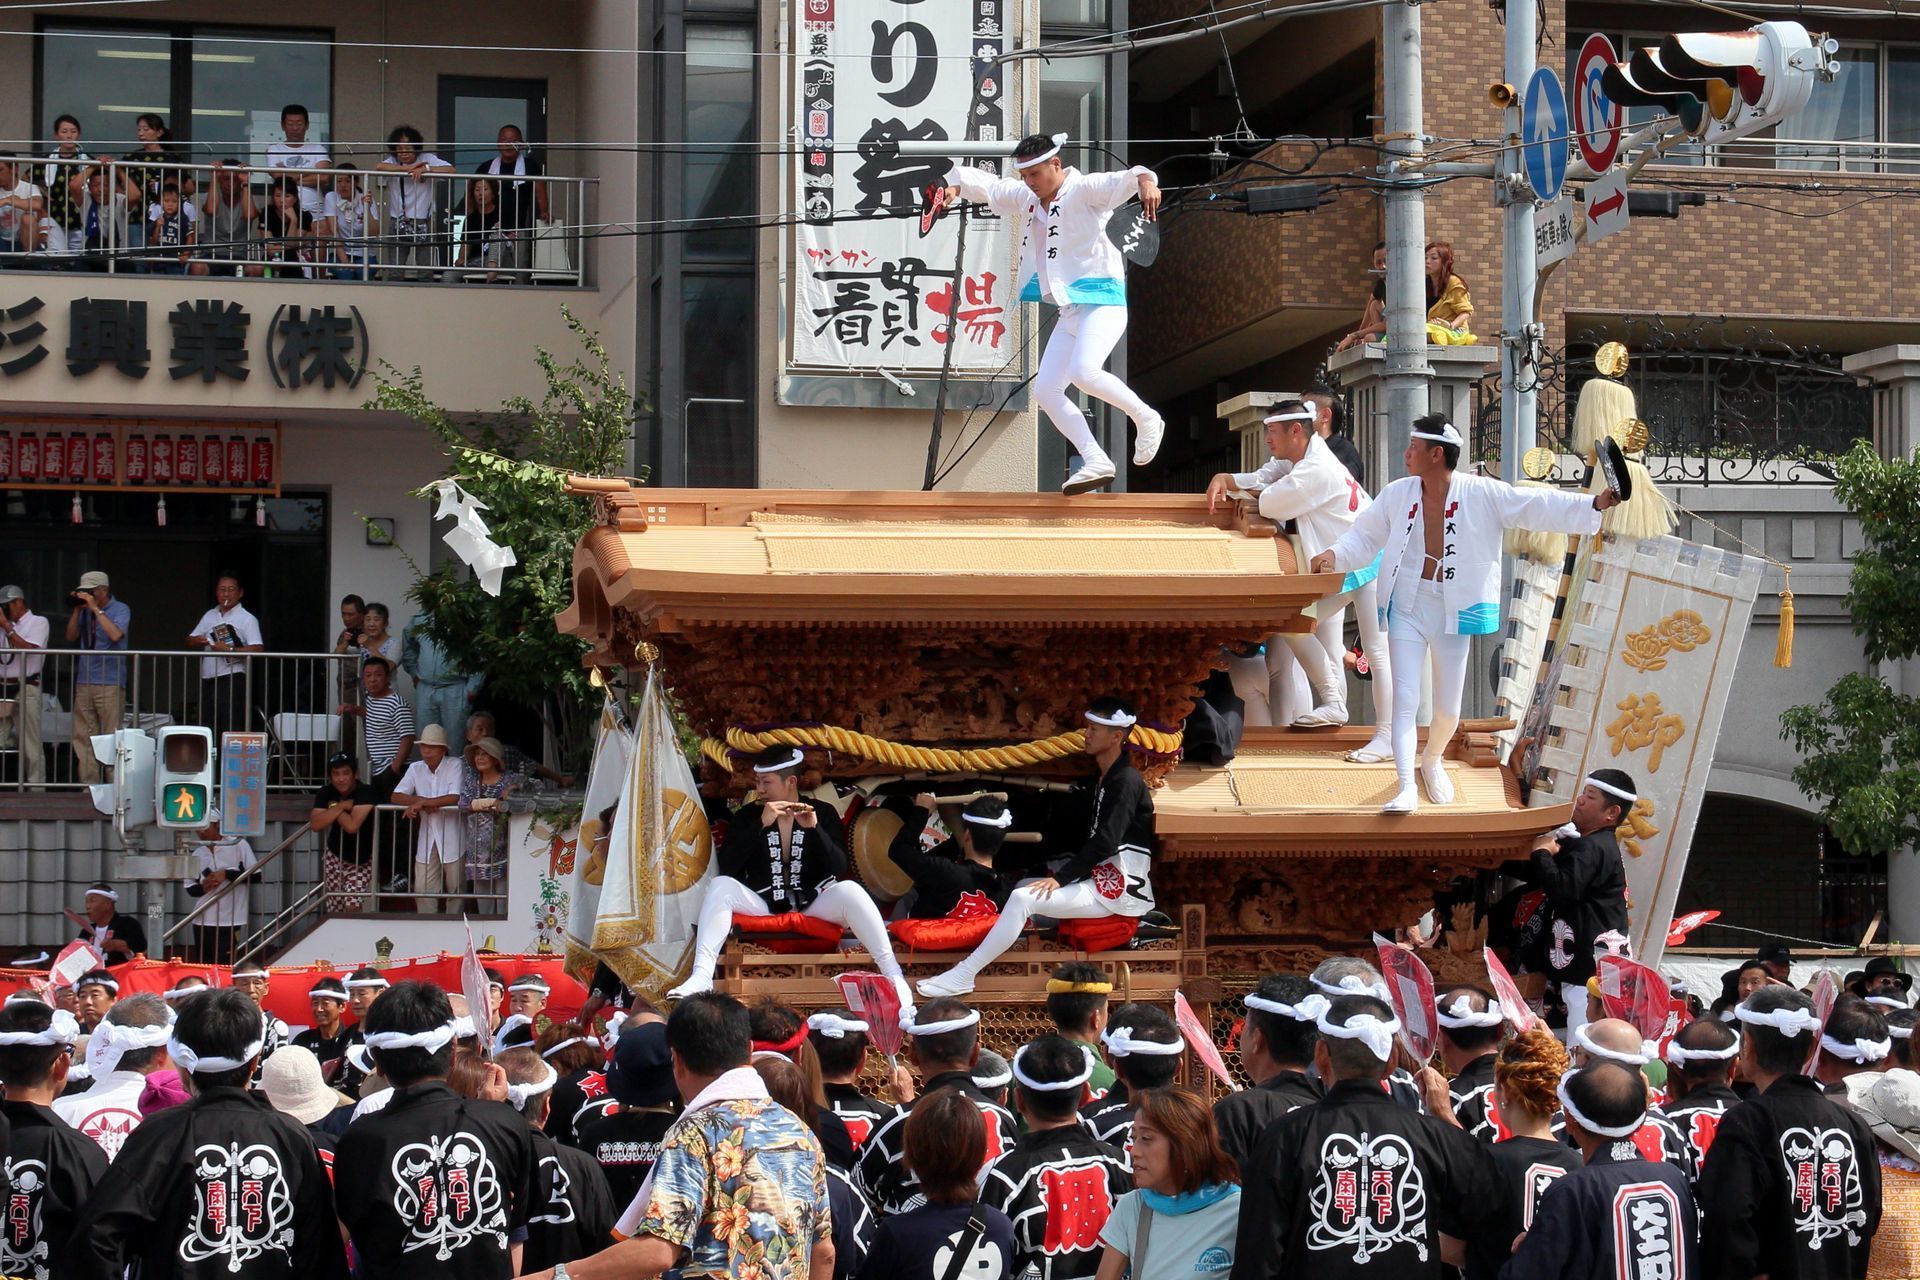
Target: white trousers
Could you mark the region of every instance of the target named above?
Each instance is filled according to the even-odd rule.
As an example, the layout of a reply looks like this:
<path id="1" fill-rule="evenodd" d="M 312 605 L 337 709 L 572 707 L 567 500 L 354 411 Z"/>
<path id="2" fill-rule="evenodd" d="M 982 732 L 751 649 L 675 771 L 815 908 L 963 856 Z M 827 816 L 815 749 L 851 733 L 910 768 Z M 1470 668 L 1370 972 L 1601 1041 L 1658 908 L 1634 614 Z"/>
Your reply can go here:
<path id="1" fill-rule="evenodd" d="M 1413 783 L 1416 764 L 1416 719 L 1421 695 L 1421 673 L 1431 653 L 1433 680 L 1432 716 L 1424 759 L 1431 762 L 1440 760 L 1459 723 L 1471 637 L 1446 633 L 1442 587 L 1437 582 L 1404 578 L 1396 585 L 1388 625 L 1388 647 L 1392 668 L 1392 744 L 1397 775 L 1402 790 Z"/>
<path id="2" fill-rule="evenodd" d="M 835 923 L 849 929 L 872 957 L 879 972 L 890 978 L 900 977 L 902 972 L 878 908 L 862 886 L 853 881 L 837 881 L 822 891 L 802 914 Z M 697 924 L 693 979 L 711 982 L 721 949 L 731 931 L 733 914 L 766 916 L 775 913 L 759 895 L 731 877 L 717 876 L 708 885 Z"/>
<path id="3" fill-rule="evenodd" d="M 1120 409 L 1136 422 L 1153 415 L 1151 408 L 1118 377 L 1103 368 L 1125 331 L 1129 313 L 1124 305 L 1071 304 L 1063 307 L 1043 352 L 1034 383 L 1035 399 L 1050 421 L 1086 463 L 1111 462 L 1094 437 L 1086 417 L 1067 395 L 1069 384 Z"/>
<path id="4" fill-rule="evenodd" d="M 1052 919 L 1093 919 L 1115 914 L 1108 900 L 1100 896 L 1091 879 L 1058 888 L 1048 895 L 1042 896 L 1031 887 L 1037 880 L 1028 878 L 1011 893 L 994 926 L 971 954 L 951 971 L 973 978 L 1014 944 L 1030 919 L 1036 915 Z"/>
<path id="5" fill-rule="evenodd" d="M 1321 706 L 1331 707 L 1343 715 L 1347 712 L 1347 676 L 1345 666 L 1345 614 L 1349 602 L 1354 606 L 1362 649 L 1371 668 L 1375 727 L 1379 729 L 1390 724 L 1393 701 L 1391 682 L 1392 665 L 1385 634 L 1378 617 L 1376 583 L 1371 581 L 1353 590 L 1324 598 L 1316 604 L 1317 621 L 1312 634 L 1285 634 L 1285 642 L 1304 670 Z"/>

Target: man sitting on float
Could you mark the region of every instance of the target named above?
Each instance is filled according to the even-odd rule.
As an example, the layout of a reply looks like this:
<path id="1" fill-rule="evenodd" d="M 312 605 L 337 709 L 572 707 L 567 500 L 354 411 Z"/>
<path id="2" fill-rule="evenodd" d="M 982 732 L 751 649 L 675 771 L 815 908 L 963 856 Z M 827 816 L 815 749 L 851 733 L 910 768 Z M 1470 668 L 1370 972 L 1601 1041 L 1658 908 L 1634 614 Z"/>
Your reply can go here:
<path id="1" fill-rule="evenodd" d="M 912 880 L 915 893 L 908 912 L 913 921 L 961 922 L 991 920 L 1007 895 L 994 864 L 1014 817 L 1004 801 L 993 795 L 979 796 L 965 804 L 954 836 L 929 849 L 925 845 L 927 823 L 938 813 L 939 799 L 925 792 L 905 804 L 898 798 L 887 801 L 887 807 L 902 818 L 902 827 L 890 843 L 889 858 Z M 922 943 L 922 949 L 941 949 Z"/>
<path id="2" fill-rule="evenodd" d="M 844 829 L 837 811 L 830 804 L 800 795 L 799 776 L 805 755 L 799 748 L 776 746 L 763 751 L 753 767 L 756 797 L 733 814 L 718 859 L 718 874 L 708 885 L 697 925 L 694 964 L 689 979 L 667 994 L 673 1000 L 712 989 L 714 970 L 736 914 L 761 916 L 797 912 L 849 928 L 883 974 L 894 982 L 903 1005 L 912 1005 L 912 997 L 877 906 L 861 885 L 849 879 Z"/>

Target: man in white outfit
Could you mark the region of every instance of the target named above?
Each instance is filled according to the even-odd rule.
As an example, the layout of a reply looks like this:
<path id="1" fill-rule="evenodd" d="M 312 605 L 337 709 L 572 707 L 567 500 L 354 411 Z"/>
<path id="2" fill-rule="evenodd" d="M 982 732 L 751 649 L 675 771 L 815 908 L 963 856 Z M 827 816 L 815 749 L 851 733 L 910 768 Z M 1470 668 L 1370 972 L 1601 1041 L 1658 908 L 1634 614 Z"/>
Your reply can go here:
<path id="1" fill-rule="evenodd" d="M 1260 514 L 1277 523 L 1294 522 L 1309 559 L 1328 549 L 1373 502 L 1316 431 L 1316 408 L 1296 399 L 1275 403 L 1264 420 L 1269 461 L 1256 472 L 1215 474 L 1206 491 L 1211 512 L 1229 491 L 1257 492 Z M 1375 730 L 1372 741 L 1351 755 L 1378 761 L 1387 757 L 1392 704 L 1390 661 L 1374 595 L 1379 558 L 1348 573 L 1340 592 L 1317 601 L 1315 630 L 1310 634 L 1287 634 L 1281 637 L 1299 662 L 1313 690 L 1316 706 L 1293 719 L 1295 727 L 1343 726 L 1348 720 L 1345 664 L 1345 615 L 1349 601 L 1355 605 L 1362 646 L 1372 670 Z"/>
<path id="2" fill-rule="evenodd" d="M 1378 598 L 1384 601 L 1392 675 L 1392 746 L 1399 787 L 1382 812 L 1405 815 L 1417 811 L 1415 715 L 1419 704 L 1421 671 L 1431 649 L 1433 661 L 1433 711 L 1426 749 L 1418 758 L 1420 779 L 1432 803 L 1450 804 L 1454 793 L 1443 764 L 1443 755 L 1458 725 L 1471 637 L 1496 632 L 1500 624 L 1502 538 L 1506 528 L 1591 535 L 1599 533 L 1602 512 L 1620 501 L 1613 491 L 1565 493 L 1547 488 L 1517 488 L 1495 479 L 1456 472 L 1463 438 L 1442 414 L 1416 418 L 1403 459 L 1408 475 L 1389 484 L 1331 547 L 1312 558 L 1314 572 L 1350 570 L 1379 561 Z"/>
<path id="3" fill-rule="evenodd" d="M 1142 166 L 1092 176 L 1062 165 L 1059 154 L 1067 134 L 1027 136 L 1013 153 L 1017 179 L 1002 178 L 975 167 L 956 165 L 947 174 L 948 197 L 983 203 L 1002 216 L 1021 220 L 1022 246 L 1018 302 L 1045 301 L 1062 309 L 1043 353 L 1034 384 L 1036 401 L 1082 460 L 1062 488 L 1069 495 L 1105 488 L 1116 476 L 1115 464 L 1098 444 L 1084 415 L 1067 396 L 1069 384 L 1124 411 L 1137 427 L 1133 465 L 1146 466 L 1157 456 L 1165 421 L 1104 365 L 1124 333 L 1127 322 L 1123 256 L 1105 233 L 1112 213 L 1138 194 L 1147 219 L 1154 218 L 1162 198 L 1155 174 Z"/>

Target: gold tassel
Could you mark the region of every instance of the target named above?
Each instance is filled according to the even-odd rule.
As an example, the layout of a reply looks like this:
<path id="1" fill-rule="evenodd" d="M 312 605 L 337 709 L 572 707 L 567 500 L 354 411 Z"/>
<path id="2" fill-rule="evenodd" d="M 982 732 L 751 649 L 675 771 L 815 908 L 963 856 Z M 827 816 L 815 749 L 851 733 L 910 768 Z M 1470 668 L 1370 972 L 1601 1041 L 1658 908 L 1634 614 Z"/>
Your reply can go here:
<path id="1" fill-rule="evenodd" d="M 1774 664 L 1775 668 L 1790 668 L 1792 663 L 1795 622 L 1794 596 L 1790 588 L 1790 569 L 1781 565 L 1783 576 L 1783 588 L 1780 594 L 1779 628 Z"/>

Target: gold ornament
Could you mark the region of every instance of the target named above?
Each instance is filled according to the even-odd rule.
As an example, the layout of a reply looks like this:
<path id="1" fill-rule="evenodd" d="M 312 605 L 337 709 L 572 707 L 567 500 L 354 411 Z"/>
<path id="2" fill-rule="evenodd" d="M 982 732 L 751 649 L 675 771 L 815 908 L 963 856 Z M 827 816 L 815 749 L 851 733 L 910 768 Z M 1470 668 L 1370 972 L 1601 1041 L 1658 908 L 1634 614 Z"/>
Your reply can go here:
<path id="1" fill-rule="evenodd" d="M 1529 479 L 1542 480 L 1552 473 L 1557 457 L 1553 449 L 1541 446 L 1537 446 L 1526 451 L 1522 459 L 1522 471 Z"/>
<path id="2" fill-rule="evenodd" d="M 1621 342 L 1609 341 L 1601 346 L 1596 353 L 1595 360 L 1596 369 L 1602 376 L 1617 380 L 1624 375 L 1628 366 L 1629 357 L 1627 349 Z"/>
<path id="3" fill-rule="evenodd" d="M 1645 422 L 1636 418 L 1628 418 L 1620 421 L 1610 428 L 1608 434 L 1620 447 L 1624 454 L 1638 454 L 1644 452 L 1650 441 L 1650 430 Z"/>

